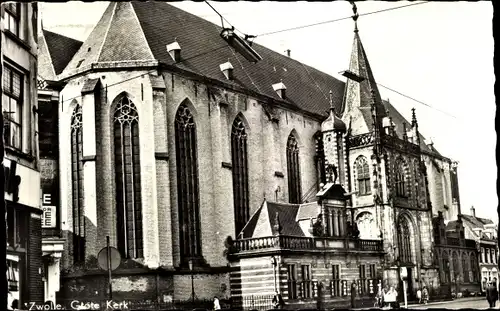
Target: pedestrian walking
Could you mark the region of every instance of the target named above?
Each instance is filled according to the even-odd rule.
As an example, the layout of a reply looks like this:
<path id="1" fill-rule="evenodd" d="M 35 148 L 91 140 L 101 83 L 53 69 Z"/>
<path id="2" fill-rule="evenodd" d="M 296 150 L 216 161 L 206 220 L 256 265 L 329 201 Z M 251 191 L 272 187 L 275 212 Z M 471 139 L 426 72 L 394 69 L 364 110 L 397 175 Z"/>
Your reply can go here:
<path id="1" fill-rule="evenodd" d="M 283 305 L 284 305 L 284 301 L 281 295 L 277 292 L 275 292 L 275 294 L 273 298 L 273 305 L 274 309 L 282 309 Z"/>
<path id="2" fill-rule="evenodd" d="M 429 294 L 428 290 L 426 286 L 424 286 L 422 292 L 422 300 L 424 304 L 427 304 L 429 299 Z"/>
<path id="3" fill-rule="evenodd" d="M 420 288 L 417 290 L 417 295 L 418 303 L 421 304 L 422 302 L 422 292 Z"/>
<path id="4" fill-rule="evenodd" d="M 495 284 L 493 282 L 489 282 L 486 289 L 486 296 L 488 303 L 489 301 L 489 306 L 490 308 L 494 308 L 498 299 L 498 291 Z"/>

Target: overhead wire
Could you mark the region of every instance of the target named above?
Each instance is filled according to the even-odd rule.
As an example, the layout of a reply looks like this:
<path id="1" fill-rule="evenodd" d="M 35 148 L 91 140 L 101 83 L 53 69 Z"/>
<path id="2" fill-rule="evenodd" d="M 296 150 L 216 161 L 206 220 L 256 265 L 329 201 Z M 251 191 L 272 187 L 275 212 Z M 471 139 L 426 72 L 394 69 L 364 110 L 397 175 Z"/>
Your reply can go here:
<path id="1" fill-rule="evenodd" d="M 350 19 L 353 17 L 349 16 L 347 17 L 331 20 L 305 25 L 279 30 L 256 35 L 256 37 L 260 37 L 285 32 L 301 29 L 320 25 L 337 22 L 340 21 Z M 429 3 L 429 1 L 424 1 L 422 2 L 414 3 L 406 5 L 390 8 L 371 12 L 359 14 L 359 16 L 364 16 L 379 13 L 403 8 L 422 4 Z"/>
<path id="2" fill-rule="evenodd" d="M 435 110 L 439 111 L 440 112 L 456 119 L 456 116 L 453 115 L 449 113 L 434 107 L 421 101 L 416 99 L 412 97 L 397 91 L 393 89 L 383 85 L 379 83 L 376 83 L 377 85 L 382 87 L 397 94 L 416 102 Z"/>
<path id="3" fill-rule="evenodd" d="M 220 13 L 206 0 L 204 1 L 221 19 L 221 25 L 224 29 L 224 25 L 223 21 L 224 21 L 233 27 L 233 29 L 237 31 L 241 34 L 245 36 L 247 36 L 248 35 L 244 33 L 238 29 L 231 23 Z"/>

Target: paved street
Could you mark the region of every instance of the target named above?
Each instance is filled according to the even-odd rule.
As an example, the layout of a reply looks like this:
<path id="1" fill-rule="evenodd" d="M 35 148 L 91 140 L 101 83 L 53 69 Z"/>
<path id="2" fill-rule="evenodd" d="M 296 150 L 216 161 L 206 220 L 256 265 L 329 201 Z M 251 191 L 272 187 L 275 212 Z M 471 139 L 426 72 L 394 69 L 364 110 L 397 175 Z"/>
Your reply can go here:
<path id="1" fill-rule="evenodd" d="M 453 301 L 440 302 L 430 303 L 426 305 L 409 305 L 408 307 L 412 309 L 444 309 L 442 308 L 451 309 L 460 309 L 464 308 L 481 309 L 488 309 L 489 305 L 485 297 L 475 297 L 473 298 L 466 298 L 460 299 Z M 500 309 L 498 302 L 495 309 Z"/>

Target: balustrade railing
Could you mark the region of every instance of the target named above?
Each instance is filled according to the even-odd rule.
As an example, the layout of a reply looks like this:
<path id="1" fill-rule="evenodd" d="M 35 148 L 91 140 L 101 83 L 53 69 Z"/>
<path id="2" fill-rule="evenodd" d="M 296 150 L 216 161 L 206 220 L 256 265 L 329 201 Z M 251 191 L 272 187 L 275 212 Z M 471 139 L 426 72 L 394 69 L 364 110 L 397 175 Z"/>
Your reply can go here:
<path id="1" fill-rule="evenodd" d="M 319 238 L 290 236 L 280 235 L 280 236 L 240 239 L 235 241 L 232 249 L 232 253 L 276 249 L 304 250 L 323 249 L 344 249 L 346 244 L 345 242 L 354 241 L 354 247 L 356 250 L 377 252 L 383 251 L 382 241 L 378 240 L 349 239 L 342 237 L 323 237 Z"/>
<path id="2" fill-rule="evenodd" d="M 374 141 L 373 133 L 371 132 L 363 134 L 362 134 L 350 137 L 349 140 L 349 147 L 353 148 L 367 145 L 372 144 Z"/>

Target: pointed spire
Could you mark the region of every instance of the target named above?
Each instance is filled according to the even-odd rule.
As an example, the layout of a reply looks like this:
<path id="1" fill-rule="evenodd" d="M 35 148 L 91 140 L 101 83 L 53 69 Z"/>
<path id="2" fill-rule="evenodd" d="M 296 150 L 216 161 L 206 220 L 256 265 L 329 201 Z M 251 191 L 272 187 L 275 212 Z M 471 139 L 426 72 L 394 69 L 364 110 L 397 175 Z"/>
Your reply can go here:
<path id="1" fill-rule="evenodd" d="M 350 0 L 354 14 L 352 17 L 355 23 L 355 30 L 349 68 L 346 72 L 353 76 L 361 78 L 362 79 L 355 79 L 348 77 L 345 88 L 343 108 L 344 107 L 343 115 L 358 114 L 359 108 L 366 108 L 360 110 L 368 112 L 374 101 L 377 118 L 377 124 L 381 124 L 382 118 L 386 116 L 385 108 L 383 105 L 379 90 L 370 65 L 357 28 L 357 21 L 359 17 L 358 11 L 355 2 Z M 359 123 L 364 121 L 364 125 L 360 124 L 353 124 L 353 129 L 359 129 L 352 133 L 353 135 L 362 134 L 361 129 L 372 127 L 372 121 L 369 113 L 363 113 L 361 118 L 355 117 L 355 123 Z"/>

